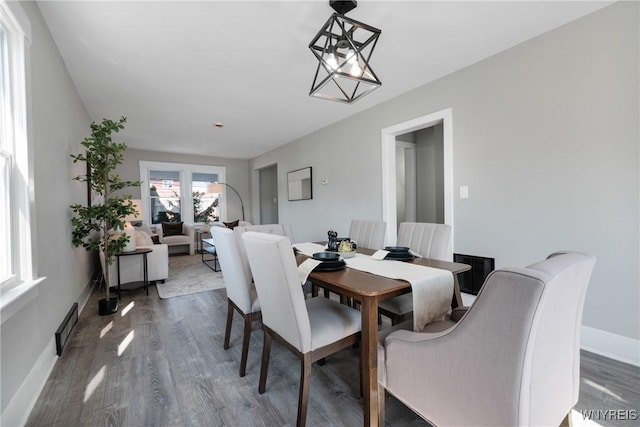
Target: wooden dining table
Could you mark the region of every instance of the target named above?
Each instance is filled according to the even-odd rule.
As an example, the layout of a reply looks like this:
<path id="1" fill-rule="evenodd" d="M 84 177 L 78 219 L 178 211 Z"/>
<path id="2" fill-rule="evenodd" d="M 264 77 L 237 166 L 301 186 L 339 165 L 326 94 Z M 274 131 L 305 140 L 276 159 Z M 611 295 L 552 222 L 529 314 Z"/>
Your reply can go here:
<path id="1" fill-rule="evenodd" d="M 412 287 L 408 281 L 388 278 L 374 274 L 346 267 L 342 270 L 322 272 L 312 271 L 309 277 L 313 284 L 360 302 L 361 306 L 362 332 L 361 336 L 362 356 L 361 370 L 363 393 L 364 419 L 364 426 L 373 426 L 384 425 L 384 419 L 379 419 L 380 405 L 379 399 L 384 399 L 383 395 L 379 397 L 378 384 L 378 362 L 377 358 L 378 328 L 378 302 L 387 299 L 410 292 Z M 422 258 L 417 258 L 406 262 L 451 271 L 454 278 L 454 294 L 452 300 L 452 308 L 463 306 L 460 292 L 457 274 L 470 270 L 471 266 L 465 264 Z M 368 255 L 374 254 L 375 250 L 364 248 L 358 248 L 357 252 Z M 297 254 L 298 265 L 309 257 L 302 254 Z"/>

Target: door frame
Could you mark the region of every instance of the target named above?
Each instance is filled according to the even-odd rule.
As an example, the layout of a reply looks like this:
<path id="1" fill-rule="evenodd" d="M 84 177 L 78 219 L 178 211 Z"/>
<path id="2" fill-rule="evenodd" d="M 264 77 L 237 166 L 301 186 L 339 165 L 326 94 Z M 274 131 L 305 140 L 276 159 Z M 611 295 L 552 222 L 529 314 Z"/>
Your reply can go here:
<path id="1" fill-rule="evenodd" d="M 452 125 L 452 107 L 442 110 L 388 127 L 381 129 L 382 187 L 382 211 L 383 219 L 386 223 L 387 228 L 385 241 L 387 245 L 395 244 L 397 239 L 397 213 L 396 208 L 397 198 L 395 181 L 396 177 L 396 136 L 433 126 L 439 123 L 443 124 L 444 187 L 444 222 L 452 227 L 452 243 L 454 230 L 453 197 L 453 148 Z"/>

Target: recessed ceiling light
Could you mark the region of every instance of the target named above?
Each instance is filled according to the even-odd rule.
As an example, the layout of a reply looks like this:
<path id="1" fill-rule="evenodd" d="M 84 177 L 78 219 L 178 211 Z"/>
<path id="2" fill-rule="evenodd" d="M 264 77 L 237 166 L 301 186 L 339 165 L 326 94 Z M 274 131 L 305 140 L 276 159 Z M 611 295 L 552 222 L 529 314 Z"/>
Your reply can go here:
<path id="1" fill-rule="evenodd" d="M 224 124 L 220 122 L 217 122 L 213 125 L 217 128 L 223 128 L 224 126 Z"/>

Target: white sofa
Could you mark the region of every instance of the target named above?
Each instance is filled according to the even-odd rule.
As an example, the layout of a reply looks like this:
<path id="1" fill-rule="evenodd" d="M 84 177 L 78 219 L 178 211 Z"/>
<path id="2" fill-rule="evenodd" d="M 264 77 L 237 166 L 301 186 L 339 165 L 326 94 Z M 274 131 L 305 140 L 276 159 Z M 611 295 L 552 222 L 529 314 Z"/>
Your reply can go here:
<path id="1" fill-rule="evenodd" d="M 164 282 L 168 277 L 168 246 L 165 244 L 155 244 L 151 245 L 142 245 L 136 246 L 137 249 L 144 248 L 149 248 L 153 251 L 147 254 L 147 259 L 148 279 L 150 283 L 157 282 Z M 143 280 L 143 255 L 136 255 L 134 256 L 126 256 L 120 258 L 120 270 L 121 284 Z M 109 267 L 109 287 L 116 287 L 118 283 L 117 260 L 114 259 L 113 263 Z M 101 265 L 104 272 L 105 270 L 105 262 L 104 255 L 101 251 L 100 256 Z"/>
<path id="2" fill-rule="evenodd" d="M 163 233 L 162 224 L 155 224 L 151 226 L 153 230 L 159 237 L 160 243 L 165 244 L 170 248 L 169 252 L 173 253 L 177 251 L 171 249 L 181 247 L 186 247 L 190 255 L 194 255 L 195 251 L 194 226 L 190 223 L 183 222 L 182 227 L 182 234 L 166 236 Z"/>

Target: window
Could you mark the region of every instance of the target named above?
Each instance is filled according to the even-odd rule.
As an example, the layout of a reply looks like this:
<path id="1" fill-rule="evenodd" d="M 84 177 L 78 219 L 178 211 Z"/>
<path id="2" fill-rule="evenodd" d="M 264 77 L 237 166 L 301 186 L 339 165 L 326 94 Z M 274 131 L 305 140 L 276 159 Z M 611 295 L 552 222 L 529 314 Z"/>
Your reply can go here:
<path id="1" fill-rule="evenodd" d="M 23 283 L 33 284 L 30 208 L 31 200 L 29 164 L 28 160 L 29 146 L 26 130 L 26 45 L 29 28 L 28 21 L 19 5 L 15 4 L 10 8 L 7 2 L 0 2 L 0 236 L 0 286 L 3 292 L 13 289 Z"/>
<path id="2" fill-rule="evenodd" d="M 158 224 L 163 222 L 180 221 L 201 224 L 226 218 L 225 199 L 223 194 L 208 193 L 208 183 L 224 181 L 226 167 L 199 165 L 167 163 L 140 161 L 141 196 L 143 201 L 144 221 L 149 224 Z"/>
<path id="3" fill-rule="evenodd" d="M 151 224 L 174 221 L 178 222 L 182 220 L 181 216 L 180 175 L 179 171 L 150 170 L 148 182 L 150 196 L 149 197 L 151 220 Z"/>
<path id="4" fill-rule="evenodd" d="M 198 223 L 203 222 L 220 221 L 219 204 L 219 194 L 209 193 L 209 183 L 221 181 L 216 173 L 192 173 L 192 188 L 194 215 L 194 222 Z"/>

